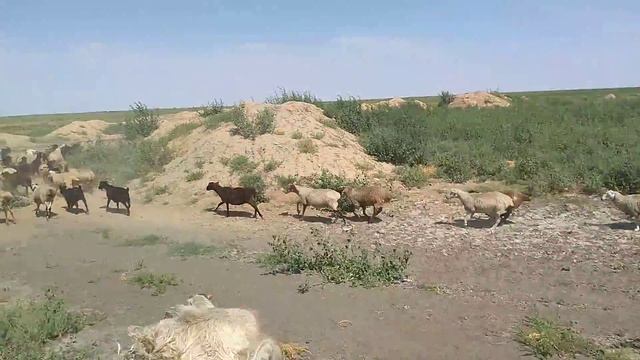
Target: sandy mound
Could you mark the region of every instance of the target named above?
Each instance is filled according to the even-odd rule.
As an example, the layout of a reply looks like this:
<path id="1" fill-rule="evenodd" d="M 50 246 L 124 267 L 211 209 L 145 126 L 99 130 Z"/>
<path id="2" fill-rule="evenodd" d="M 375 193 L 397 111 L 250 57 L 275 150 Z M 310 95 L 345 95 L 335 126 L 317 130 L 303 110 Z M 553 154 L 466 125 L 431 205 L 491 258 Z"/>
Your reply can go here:
<path id="1" fill-rule="evenodd" d="M 29 140 L 31 139 L 27 136 L 21 135 L 17 135 L 5 133 L 0 133 L 0 148 L 5 147 L 9 147 L 14 150 L 31 148 L 35 145 Z"/>
<path id="2" fill-rule="evenodd" d="M 184 111 L 178 113 L 160 116 L 159 119 L 160 120 L 158 129 L 154 131 L 150 137 L 156 139 L 164 136 L 171 132 L 174 128 L 180 125 L 190 123 L 200 123 L 203 121 L 200 117 L 196 112 L 190 111 Z"/>
<path id="3" fill-rule="evenodd" d="M 451 108 L 488 107 L 506 107 L 510 106 L 509 98 L 505 96 L 500 95 L 496 95 L 486 92 L 473 92 L 460 95 L 456 95 L 453 101 L 448 106 Z"/>
<path id="4" fill-rule="evenodd" d="M 616 95 L 612 93 L 610 93 L 605 96 L 604 95 L 604 99 L 608 100 L 612 100 L 616 99 Z"/>
<path id="5" fill-rule="evenodd" d="M 233 124 L 225 124 L 214 130 L 208 130 L 203 127 L 197 128 L 189 135 L 175 139 L 169 144 L 176 153 L 176 157 L 155 180 L 147 185 L 157 187 L 167 185 L 173 194 L 180 193 L 184 195 L 203 193 L 207 183 L 213 179 L 225 184 L 237 185 L 240 175 L 234 174 L 224 162 L 238 155 L 244 155 L 257 164 L 256 171 L 261 173 L 269 185 L 275 186 L 277 176 L 297 175 L 302 177 L 318 174 L 323 168 L 347 178 L 354 178 L 363 172 L 370 175 L 380 173 L 388 174 L 394 170 L 392 165 L 378 162 L 373 158 L 365 153 L 355 136 L 341 129 L 328 127 L 323 124 L 329 120 L 321 109 L 311 104 L 299 102 L 290 102 L 280 105 L 248 103 L 244 104 L 246 115 L 253 120 L 257 113 L 266 108 L 274 111 L 276 126 L 274 133 L 259 136 L 253 141 L 232 134 Z M 317 149 L 315 153 L 302 153 L 299 149 L 300 139 L 291 138 L 294 133 L 312 142 Z M 204 172 L 202 179 L 191 182 L 184 181 L 187 173 L 198 170 L 199 164 Z M 277 168 L 269 173 L 263 169 L 267 162 L 278 164 Z"/>
<path id="6" fill-rule="evenodd" d="M 105 129 L 109 127 L 112 124 L 101 120 L 89 120 L 87 121 L 75 121 L 51 132 L 47 137 L 61 138 L 73 142 L 87 142 L 99 139 L 107 140 L 119 138 L 121 135 L 108 135 L 104 134 Z"/>
<path id="7" fill-rule="evenodd" d="M 407 101 L 398 97 L 389 100 L 385 100 L 374 103 L 362 103 L 361 106 L 362 109 L 368 111 L 373 110 L 377 108 L 382 106 L 386 106 L 394 108 L 398 108 L 406 105 L 410 103 L 414 103 L 420 106 L 425 109 L 429 108 L 429 105 L 419 100 L 413 100 Z"/>

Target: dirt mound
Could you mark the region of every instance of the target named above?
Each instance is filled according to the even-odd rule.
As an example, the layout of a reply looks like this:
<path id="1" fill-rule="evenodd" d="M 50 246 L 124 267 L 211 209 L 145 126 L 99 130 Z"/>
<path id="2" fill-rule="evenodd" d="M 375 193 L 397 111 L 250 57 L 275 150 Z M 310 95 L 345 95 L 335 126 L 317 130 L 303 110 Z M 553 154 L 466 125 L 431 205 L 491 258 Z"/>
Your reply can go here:
<path id="1" fill-rule="evenodd" d="M 249 119 L 255 119 L 257 113 L 264 109 L 270 109 L 275 115 L 275 131 L 271 134 L 260 135 L 253 141 L 231 133 L 235 126 L 226 123 L 214 130 L 199 127 L 186 136 L 173 139 L 169 145 L 175 152 L 175 158 L 155 180 L 146 184 L 149 188 L 167 186 L 173 195 L 179 193 L 185 196 L 184 201 L 189 201 L 189 196 L 199 196 L 204 193 L 207 182 L 215 180 L 225 184 L 238 185 L 241 174 L 233 173 L 229 166 L 229 160 L 242 154 L 255 164 L 255 171 L 261 173 L 268 184 L 275 188 L 277 176 L 297 175 L 302 177 L 315 175 L 326 169 L 335 174 L 352 179 L 360 175 L 389 174 L 394 170 L 392 165 L 378 162 L 366 153 L 355 136 L 341 129 L 327 126 L 333 122 L 324 115 L 321 109 L 311 104 L 299 102 L 289 102 L 279 105 L 246 102 L 243 106 Z M 201 171 L 205 173 L 201 179 L 190 182 L 186 181 L 187 173 Z M 301 152 L 300 141 L 313 143 L 313 151 L 309 153 Z"/>
<path id="2" fill-rule="evenodd" d="M 408 101 L 403 99 L 399 97 L 396 97 L 389 100 L 385 100 L 374 103 L 362 103 L 361 106 L 362 109 L 368 111 L 373 110 L 379 107 L 383 106 L 387 106 L 393 108 L 398 108 L 406 105 L 410 103 L 414 103 L 420 106 L 425 109 L 429 108 L 429 105 L 419 100 L 412 100 Z"/>
<path id="3" fill-rule="evenodd" d="M 164 136 L 171 132 L 175 128 L 180 125 L 190 123 L 200 123 L 203 121 L 200 117 L 196 112 L 190 111 L 182 111 L 182 112 L 160 116 L 159 119 L 160 120 L 158 129 L 155 130 L 150 137 L 156 139 Z"/>
<path id="4" fill-rule="evenodd" d="M 507 107 L 511 105 L 508 97 L 501 95 L 497 95 L 486 92 L 473 92 L 455 96 L 454 100 L 448 105 L 451 108 L 487 107 Z"/>
<path id="5" fill-rule="evenodd" d="M 104 134 L 105 129 L 109 127 L 112 124 L 101 120 L 89 120 L 87 121 L 75 121 L 51 132 L 47 137 L 63 138 L 71 142 L 87 142 L 99 139 L 107 140 L 119 138 L 121 135 L 108 135 Z"/>
<path id="6" fill-rule="evenodd" d="M 14 150 L 24 149 L 33 147 L 33 144 L 28 136 L 21 135 L 17 135 L 5 133 L 0 133 L 0 148 L 4 147 L 8 147 Z"/>

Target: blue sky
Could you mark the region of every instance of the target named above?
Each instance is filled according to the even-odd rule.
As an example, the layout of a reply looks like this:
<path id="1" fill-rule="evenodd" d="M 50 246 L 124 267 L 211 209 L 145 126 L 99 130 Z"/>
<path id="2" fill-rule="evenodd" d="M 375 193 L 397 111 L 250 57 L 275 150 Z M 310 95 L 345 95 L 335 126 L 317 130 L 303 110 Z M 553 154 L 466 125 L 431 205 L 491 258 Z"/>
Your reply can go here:
<path id="1" fill-rule="evenodd" d="M 640 1 L 543 0 L 427 1 L 257 1 L 157 1 L 0 0 L 0 115 L 125 109 L 136 100 L 154 107 L 193 106 L 219 98 L 230 104 L 245 99 L 263 100 L 279 87 L 308 91 L 329 100 L 337 95 L 376 97 L 430 95 L 446 89 L 455 92 L 495 89 L 503 91 L 632 86 L 640 86 Z"/>

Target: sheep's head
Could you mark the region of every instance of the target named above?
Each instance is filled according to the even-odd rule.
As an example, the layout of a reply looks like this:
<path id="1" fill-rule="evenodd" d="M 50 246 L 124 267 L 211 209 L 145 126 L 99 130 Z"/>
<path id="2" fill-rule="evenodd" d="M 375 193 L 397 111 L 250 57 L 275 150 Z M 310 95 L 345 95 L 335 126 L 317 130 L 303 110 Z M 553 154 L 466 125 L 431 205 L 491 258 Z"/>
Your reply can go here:
<path id="1" fill-rule="evenodd" d="M 605 201 L 606 200 L 613 200 L 616 196 L 616 192 L 612 190 L 607 190 L 603 195 L 601 199 L 601 200 Z"/>
<path id="2" fill-rule="evenodd" d="M 450 189 L 445 195 L 445 199 L 448 200 L 459 196 L 459 192 L 458 189 Z"/>
<path id="3" fill-rule="evenodd" d="M 288 193 L 292 192 L 298 194 L 299 192 L 295 184 L 290 184 L 289 187 L 288 187 L 286 192 Z"/>
<path id="4" fill-rule="evenodd" d="M 344 188 L 341 193 L 348 197 L 350 197 L 353 193 L 353 187 L 348 186 Z"/>
<path id="5" fill-rule="evenodd" d="M 221 187 L 220 186 L 219 182 L 209 182 L 206 188 L 207 191 L 214 190 L 217 188 Z"/>
<path id="6" fill-rule="evenodd" d="M 99 182 L 98 188 L 99 190 L 103 190 L 107 188 L 109 185 L 108 181 L 103 180 Z"/>

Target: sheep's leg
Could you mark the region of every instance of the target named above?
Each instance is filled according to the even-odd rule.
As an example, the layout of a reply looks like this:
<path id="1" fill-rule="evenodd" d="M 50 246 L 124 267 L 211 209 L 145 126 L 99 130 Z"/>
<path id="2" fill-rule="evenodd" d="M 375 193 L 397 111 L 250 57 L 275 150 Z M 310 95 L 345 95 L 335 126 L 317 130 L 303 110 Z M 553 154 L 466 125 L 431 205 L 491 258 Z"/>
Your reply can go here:
<path id="1" fill-rule="evenodd" d="M 15 224 L 17 223 L 16 220 L 14 213 L 13 213 L 11 208 L 7 208 L 13 220 L 14 225 Z M 8 221 L 8 220 L 9 219 L 5 220 Z"/>
<path id="2" fill-rule="evenodd" d="M 302 206 L 302 217 L 304 217 L 306 210 L 306 208 L 309 206 L 306 204 L 302 204 L 303 208 Z"/>
<path id="3" fill-rule="evenodd" d="M 36 205 L 36 209 L 34 210 L 36 214 L 36 216 L 39 214 L 40 210 L 40 205 L 42 204 L 38 203 Z M 46 203 L 45 205 L 45 211 L 46 209 Z"/>
<path id="4" fill-rule="evenodd" d="M 213 211 L 215 212 L 222 204 L 226 204 L 225 203 L 224 201 L 221 201 Z"/>
<path id="5" fill-rule="evenodd" d="M 226 203 L 226 217 L 229 217 L 230 216 L 229 207 L 229 203 Z"/>
<path id="6" fill-rule="evenodd" d="M 490 231 L 495 231 L 495 230 L 499 224 L 500 224 L 501 220 L 500 216 L 493 216 L 490 218 L 495 219 L 495 223 L 494 224 L 491 228 Z"/>
<path id="7" fill-rule="evenodd" d="M 106 209 L 106 211 L 108 211 L 111 200 L 109 197 L 107 200 Z"/>
<path id="8" fill-rule="evenodd" d="M 374 212 L 374 216 L 376 216 L 380 214 L 382 212 L 383 208 L 382 206 L 378 208 L 377 211 L 378 212 Z"/>
<path id="9" fill-rule="evenodd" d="M 264 219 L 258 208 L 257 204 L 253 202 L 250 202 L 252 203 L 248 203 L 254 208 L 254 218 L 257 218 L 257 215 L 259 215 L 261 219 Z M 303 214 L 304 212 L 304 207 L 303 209 Z"/>
<path id="10" fill-rule="evenodd" d="M 464 226 L 467 227 L 468 225 L 468 220 L 472 220 L 471 219 L 474 214 L 474 212 L 467 211 L 465 214 L 464 221 Z"/>
<path id="11" fill-rule="evenodd" d="M 301 211 L 300 213 L 300 207 L 301 203 L 299 202 L 297 202 L 296 207 L 297 211 L 297 215 L 300 215 Z"/>
<path id="12" fill-rule="evenodd" d="M 7 209 L 9 208 L 5 207 L 2 209 L 4 210 L 5 218 L 5 223 L 7 227 L 9 224 L 8 213 Z"/>
<path id="13" fill-rule="evenodd" d="M 121 203 L 117 202 L 116 203 L 117 208 L 119 211 L 119 204 Z"/>
<path id="14" fill-rule="evenodd" d="M 83 198 L 82 200 L 85 206 L 86 214 L 89 214 L 89 211 L 88 206 L 86 201 L 87 200 Z"/>
<path id="15" fill-rule="evenodd" d="M 127 216 L 130 216 L 130 207 L 131 207 L 130 203 L 125 203 L 125 206 L 127 210 Z"/>
<path id="16" fill-rule="evenodd" d="M 369 215 L 368 216 L 366 212 L 366 208 L 365 206 L 361 206 L 363 213 L 363 215 L 368 217 Z"/>

